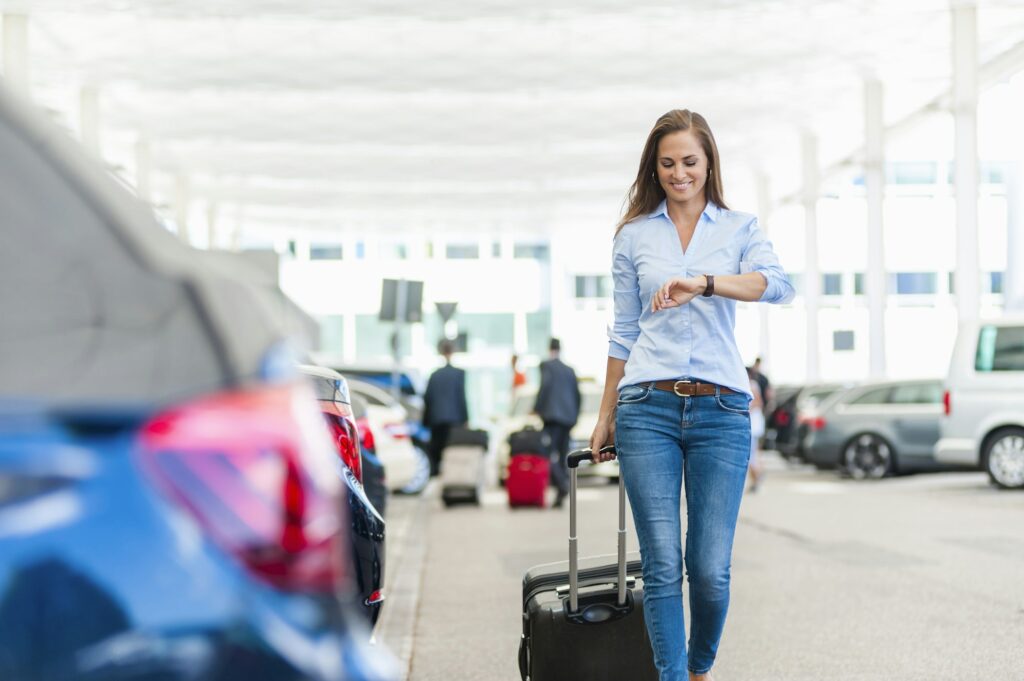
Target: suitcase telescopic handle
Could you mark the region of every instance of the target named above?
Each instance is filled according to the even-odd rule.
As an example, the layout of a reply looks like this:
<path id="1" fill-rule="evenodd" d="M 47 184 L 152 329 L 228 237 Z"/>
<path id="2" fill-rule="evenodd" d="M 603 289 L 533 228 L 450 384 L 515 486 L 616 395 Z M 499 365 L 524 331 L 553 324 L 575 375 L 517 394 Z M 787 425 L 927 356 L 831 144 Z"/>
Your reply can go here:
<path id="1" fill-rule="evenodd" d="M 593 453 L 590 448 L 574 451 L 568 455 L 567 460 L 570 476 L 570 491 L 569 579 L 570 593 L 570 612 L 576 612 L 578 608 L 578 556 L 577 533 L 577 475 L 580 462 L 593 460 Z M 618 602 L 620 606 L 626 604 L 626 563 L 625 492 L 623 479 L 620 471 L 618 486 L 618 512 L 619 516 L 618 535 Z M 600 453 L 615 453 L 614 444 L 600 448 Z"/>

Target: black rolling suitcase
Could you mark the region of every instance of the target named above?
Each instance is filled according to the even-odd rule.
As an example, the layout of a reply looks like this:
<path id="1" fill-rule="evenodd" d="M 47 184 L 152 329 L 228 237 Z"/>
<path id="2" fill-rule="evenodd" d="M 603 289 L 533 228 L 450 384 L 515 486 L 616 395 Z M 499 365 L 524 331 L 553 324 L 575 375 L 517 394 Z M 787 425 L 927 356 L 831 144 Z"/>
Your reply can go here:
<path id="1" fill-rule="evenodd" d="M 537 566 L 527 571 L 523 583 L 523 632 L 518 655 L 522 681 L 658 681 L 658 676 L 644 620 L 643 587 L 639 559 L 627 560 L 625 549 L 625 492 L 621 476 L 619 482 L 619 520 L 617 560 L 609 561 L 610 555 L 579 560 L 576 535 L 576 496 L 578 463 L 591 458 L 590 450 L 581 450 L 569 454 L 570 486 L 570 518 L 569 561 Z"/>

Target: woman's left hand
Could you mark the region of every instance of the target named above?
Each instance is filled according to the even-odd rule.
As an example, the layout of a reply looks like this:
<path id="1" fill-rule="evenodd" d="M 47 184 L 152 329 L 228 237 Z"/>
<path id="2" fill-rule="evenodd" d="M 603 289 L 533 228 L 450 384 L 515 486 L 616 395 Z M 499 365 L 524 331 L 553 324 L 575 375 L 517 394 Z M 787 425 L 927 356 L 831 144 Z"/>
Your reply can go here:
<path id="1" fill-rule="evenodd" d="M 695 297 L 703 292 L 705 288 L 705 280 L 703 276 L 696 276 L 687 278 L 675 277 L 668 280 L 655 294 L 652 301 L 652 312 L 681 306 L 689 302 Z"/>

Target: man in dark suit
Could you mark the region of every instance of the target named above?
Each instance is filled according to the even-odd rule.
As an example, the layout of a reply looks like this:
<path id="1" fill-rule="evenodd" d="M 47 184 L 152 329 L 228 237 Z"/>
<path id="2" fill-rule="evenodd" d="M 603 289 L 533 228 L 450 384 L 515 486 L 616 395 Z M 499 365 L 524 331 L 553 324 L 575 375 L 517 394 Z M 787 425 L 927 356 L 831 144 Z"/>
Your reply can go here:
<path id="1" fill-rule="evenodd" d="M 423 422 L 430 430 L 431 434 L 428 453 L 431 467 L 431 476 L 438 476 L 443 449 L 447 443 L 451 427 L 464 425 L 468 420 L 468 412 L 465 388 L 465 370 L 452 366 L 451 359 L 454 349 L 451 341 L 445 340 L 440 344 L 440 351 L 445 359 L 445 365 L 433 372 L 428 381 L 424 398 Z"/>
<path id="2" fill-rule="evenodd" d="M 577 378 L 575 371 L 560 360 L 560 340 L 552 337 L 549 345 L 550 359 L 540 363 L 541 382 L 534 410 L 543 421 L 545 433 L 549 436 L 552 445 L 552 479 L 558 491 L 554 506 L 559 508 L 568 492 L 568 481 L 567 456 L 569 449 L 571 429 L 575 426 L 580 412 L 581 398 Z"/>

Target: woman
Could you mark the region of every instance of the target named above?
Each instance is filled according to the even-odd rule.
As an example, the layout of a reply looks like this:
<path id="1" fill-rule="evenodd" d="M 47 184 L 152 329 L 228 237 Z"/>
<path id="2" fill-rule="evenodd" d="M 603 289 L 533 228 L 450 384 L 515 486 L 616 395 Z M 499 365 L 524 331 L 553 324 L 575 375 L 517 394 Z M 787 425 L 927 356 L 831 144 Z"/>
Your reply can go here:
<path id="1" fill-rule="evenodd" d="M 672 110 L 658 119 L 647 140 L 613 247 L 614 310 L 605 388 L 598 422 L 590 442 L 593 452 L 614 441 L 640 542 L 644 582 L 645 617 L 661 681 L 707 678 L 714 662 L 728 607 L 731 550 L 750 449 L 750 385 L 734 337 L 735 300 L 787 303 L 795 294 L 754 216 L 729 210 L 724 202 L 718 152 L 710 129 L 701 115 L 684 110 Z M 681 488 L 684 484 L 687 504 L 686 569 L 690 586 L 691 633 L 686 645 L 682 599 Z M 612 454 L 595 454 L 597 461 L 613 458 Z"/>

